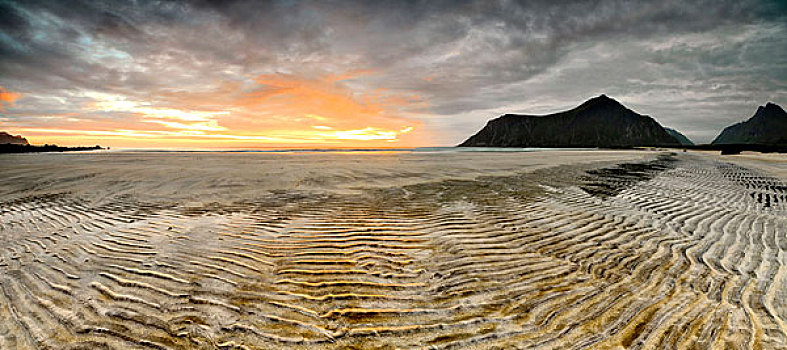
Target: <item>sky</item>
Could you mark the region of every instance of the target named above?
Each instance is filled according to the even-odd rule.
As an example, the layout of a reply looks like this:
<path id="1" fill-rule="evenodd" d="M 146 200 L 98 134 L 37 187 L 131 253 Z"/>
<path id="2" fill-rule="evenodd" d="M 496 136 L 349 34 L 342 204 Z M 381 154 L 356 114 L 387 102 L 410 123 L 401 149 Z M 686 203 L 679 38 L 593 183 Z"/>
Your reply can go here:
<path id="1" fill-rule="evenodd" d="M 698 1 L 437 1 L 82 1 L 0 0 L 0 130 L 23 135 L 33 144 L 95 145 L 126 148 L 376 147 L 453 146 L 476 132 L 490 119 L 505 113 L 546 114 L 573 108 L 591 97 L 605 94 L 702 144 L 711 141 L 724 127 L 751 117 L 759 106 L 769 102 L 787 106 L 787 1 L 718 0 Z"/>

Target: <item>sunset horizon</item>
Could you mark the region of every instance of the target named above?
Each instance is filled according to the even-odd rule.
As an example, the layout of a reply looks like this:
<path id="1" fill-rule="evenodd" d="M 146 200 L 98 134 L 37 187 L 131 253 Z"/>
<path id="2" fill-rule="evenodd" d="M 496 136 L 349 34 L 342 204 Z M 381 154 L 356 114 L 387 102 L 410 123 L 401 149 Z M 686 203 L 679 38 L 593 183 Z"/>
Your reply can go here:
<path id="1" fill-rule="evenodd" d="M 0 0 L 0 350 L 81 349 L 134 350 L 491 350 L 514 349 L 545 350 L 754 350 L 787 349 L 787 78 L 787 0 Z"/>
<path id="2" fill-rule="evenodd" d="M 200 1 L 143 2 L 88 1 L 3 1 L 0 5 L 0 130 L 25 136 L 34 144 L 87 145 L 136 148 L 363 147 L 455 146 L 484 126 L 488 120 L 506 113 L 541 115 L 566 110 L 603 93 L 700 143 L 709 143 L 725 126 L 742 121 L 767 102 L 787 104 L 784 58 L 787 41 L 786 6 L 778 1 L 695 1 L 688 4 L 614 1 L 588 2 L 420 2 Z"/>

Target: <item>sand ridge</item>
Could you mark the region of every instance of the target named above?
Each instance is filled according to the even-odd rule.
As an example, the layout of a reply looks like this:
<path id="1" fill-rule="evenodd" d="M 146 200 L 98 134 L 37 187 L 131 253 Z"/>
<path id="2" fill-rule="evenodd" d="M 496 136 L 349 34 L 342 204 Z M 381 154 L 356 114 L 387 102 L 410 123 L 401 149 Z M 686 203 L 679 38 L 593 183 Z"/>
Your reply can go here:
<path id="1" fill-rule="evenodd" d="M 87 200 L 74 193 L 35 194 L 0 203 L 0 236 L 5 244 L 0 253 L 0 348 L 232 349 L 313 348 L 447 349 L 462 348 L 610 349 L 629 348 L 777 349 L 787 347 L 787 275 L 785 271 L 787 244 L 787 187 L 784 182 L 759 170 L 692 154 L 651 153 L 632 159 L 586 165 L 543 168 L 534 172 L 425 182 L 365 190 L 360 193 L 278 191 L 225 205 L 189 205 L 176 201 L 143 201 L 137 196 L 118 196 L 100 201 Z"/>

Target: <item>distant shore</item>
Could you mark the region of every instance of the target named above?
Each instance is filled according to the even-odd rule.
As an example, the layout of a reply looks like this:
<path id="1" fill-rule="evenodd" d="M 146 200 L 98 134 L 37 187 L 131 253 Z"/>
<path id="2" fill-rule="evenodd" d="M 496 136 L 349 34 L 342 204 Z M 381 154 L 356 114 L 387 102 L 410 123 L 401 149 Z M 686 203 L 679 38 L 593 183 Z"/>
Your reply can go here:
<path id="1" fill-rule="evenodd" d="M 631 146 L 609 147 L 603 147 L 598 149 L 617 149 L 622 150 L 637 149 L 641 149 L 645 148 L 650 149 L 667 149 L 678 150 L 682 149 L 686 150 L 709 151 L 720 151 L 722 155 L 735 154 L 739 154 L 743 152 L 776 153 L 787 153 L 787 145 L 779 144 L 701 144 L 699 145 L 682 145 L 678 146 L 674 145 L 648 146 Z"/>
<path id="2" fill-rule="evenodd" d="M 66 147 L 63 147 L 55 145 L 43 145 L 39 146 L 37 145 L 15 144 L 0 144 L 0 153 L 29 153 L 52 152 L 62 152 L 85 151 L 107 149 L 98 145 L 94 146 Z"/>
<path id="3" fill-rule="evenodd" d="M 673 148 L 680 148 L 696 150 L 715 151 L 719 151 L 723 154 L 738 154 L 744 151 L 748 151 L 764 153 L 787 153 L 787 145 L 752 144 L 703 144 L 701 145 L 686 145 L 678 147 L 670 147 Z"/>

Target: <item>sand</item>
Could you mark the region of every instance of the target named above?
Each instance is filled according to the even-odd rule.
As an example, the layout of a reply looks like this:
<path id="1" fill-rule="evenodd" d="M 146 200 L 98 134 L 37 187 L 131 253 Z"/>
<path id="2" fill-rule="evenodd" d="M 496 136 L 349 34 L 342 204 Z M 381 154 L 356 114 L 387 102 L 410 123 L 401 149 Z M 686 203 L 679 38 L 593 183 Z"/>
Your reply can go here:
<path id="1" fill-rule="evenodd" d="M 766 154 L 754 152 L 742 152 L 742 154 L 736 155 L 727 155 L 718 157 L 722 161 L 729 162 L 748 167 L 757 168 L 771 175 L 779 178 L 783 181 L 787 181 L 787 154 L 771 153 Z"/>
<path id="2" fill-rule="evenodd" d="M 743 155 L 732 158 L 692 152 L 587 151 L 583 152 L 310 154 L 126 153 L 3 155 L 0 163 L 0 349 L 70 348 L 165 349 L 451 349 L 455 348 L 614 349 L 777 349 L 787 347 L 787 187 L 781 174 L 784 158 Z"/>

